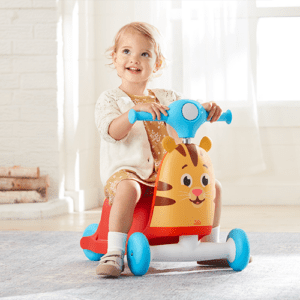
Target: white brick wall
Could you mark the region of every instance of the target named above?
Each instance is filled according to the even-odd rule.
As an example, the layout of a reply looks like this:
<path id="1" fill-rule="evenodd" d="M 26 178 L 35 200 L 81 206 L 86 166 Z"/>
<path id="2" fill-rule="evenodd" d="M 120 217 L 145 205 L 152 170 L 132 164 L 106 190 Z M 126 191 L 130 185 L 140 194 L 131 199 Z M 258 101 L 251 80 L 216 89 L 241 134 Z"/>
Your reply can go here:
<path id="1" fill-rule="evenodd" d="M 39 166 L 42 174 L 50 174 L 51 186 L 49 193 L 50 199 L 58 198 L 59 173 L 58 116 L 57 101 L 56 64 L 57 44 L 56 39 L 57 13 L 56 0 L 0 0 L 0 7 L 0 166 L 6 166 L 19 165 L 32 167 Z"/>

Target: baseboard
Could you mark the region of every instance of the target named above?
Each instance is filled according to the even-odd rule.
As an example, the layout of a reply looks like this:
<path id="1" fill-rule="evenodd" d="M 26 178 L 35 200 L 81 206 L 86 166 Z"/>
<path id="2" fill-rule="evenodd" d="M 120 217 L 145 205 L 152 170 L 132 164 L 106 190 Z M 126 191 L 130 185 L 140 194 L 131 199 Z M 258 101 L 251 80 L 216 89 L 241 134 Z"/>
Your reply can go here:
<path id="1" fill-rule="evenodd" d="M 99 207 L 101 203 L 99 192 L 100 194 L 99 188 L 91 188 L 89 189 L 82 190 L 76 191 L 65 191 L 65 195 L 72 198 L 74 202 L 74 211 L 76 212 L 80 212 L 88 210 L 97 207 Z"/>
<path id="2" fill-rule="evenodd" d="M 73 200 L 68 197 L 64 197 L 66 198 L 60 199 L 49 200 L 48 202 L 40 203 L 28 203 L 8 204 L 4 204 L 0 205 L 0 220 L 9 220 L 32 219 L 42 219 L 66 214 L 70 213 L 74 211 L 73 206 Z"/>
<path id="3" fill-rule="evenodd" d="M 287 183 L 280 184 L 276 183 L 256 184 L 238 184 L 222 183 L 222 200 L 223 198 L 222 204 L 225 205 L 300 205 L 300 184 L 292 183 L 291 184 Z"/>

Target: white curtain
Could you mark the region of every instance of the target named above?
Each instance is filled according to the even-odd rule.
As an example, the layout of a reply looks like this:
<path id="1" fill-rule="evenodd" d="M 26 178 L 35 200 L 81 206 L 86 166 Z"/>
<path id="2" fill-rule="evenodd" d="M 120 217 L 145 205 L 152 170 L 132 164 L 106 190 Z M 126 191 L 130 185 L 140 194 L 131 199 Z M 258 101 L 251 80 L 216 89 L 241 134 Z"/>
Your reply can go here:
<path id="1" fill-rule="evenodd" d="M 58 0 L 62 33 L 61 43 L 63 56 L 58 69 L 62 71 L 64 93 L 62 97 L 64 113 L 64 131 L 63 135 L 65 152 L 64 169 L 64 188 L 67 194 L 75 200 L 75 210 L 80 211 L 96 206 L 103 194 L 99 176 L 99 139 L 94 122 L 94 105 L 101 91 L 120 85 L 120 80 L 113 70 L 106 66 L 109 62 L 105 57 L 104 52 L 111 45 L 117 30 L 127 23 L 135 21 L 144 21 L 155 25 L 165 37 L 166 54 L 170 64 L 164 71 L 162 76 L 151 82 L 150 87 L 170 88 L 182 92 L 186 98 L 217 102 L 224 110 L 231 109 L 233 113 L 233 121 L 231 125 L 214 123 L 202 125 L 194 142 L 199 142 L 202 136 L 207 135 L 214 141 L 211 152 L 217 179 L 232 179 L 244 175 L 250 175 L 263 170 L 264 166 L 257 122 L 255 78 L 255 62 L 251 61 L 250 48 L 250 39 L 256 36 L 249 28 L 251 20 L 248 14 L 248 1 L 229 1 L 141 0 L 137 1 L 127 0 Z"/>
<path id="2" fill-rule="evenodd" d="M 264 171 L 265 166 L 260 138 L 257 114 L 256 89 L 256 61 L 252 54 L 255 50 L 256 28 L 255 20 L 250 17 L 250 7 L 253 0 L 207 1 L 195 1 L 179 0 L 177 1 L 137 1 L 136 6 L 141 11 L 151 11 L 146 20 L 150 22 L 160 30 L 165 38 L 167 54 L 170 64 L 160 77 L 150 84 L 154 87 L 171 88 L 183 93 L 185 98 L 202 100 L 203 102 L 214 101 L 222 107 L 223 111 L 230 109 L 233 115 L 232 124 L 228 125 L 224 123 L 206 123 L 200 128 L 194 141 L 197 144 L 205 134 L 213 140 L 213 146 L 210 152 L 214 165 L 216 177 L 223 180 L 234 180 L 243 176 L 252 175 Z"/>
<path id="3" fill-rule="evenodd" d="M 95 1 L 85 0 L 58 0 L 59 16 L 59 33 L 58 42 L 60 50 L 58 64 L 59 76 L 61 80 L 59 90 L 63 89 L 59 105 L 63 111 L 64 129 L 60 134 L 64 141 L 64 160 L 62 161 L 64 172 L 63 184 L 66 196 L 70 196 L 74 201 L 74 211 L 83 211 L 100 205 L 99 188 L 99 171 L 97 157 L 95 149 L 96 147 L 97 137 L 94 119 L 94 108 L 96 99 L 95 88 L 95 31 L 94 27 L 95 13 Z"/>
<path id="4" fill-rule="evenodd" d="M 224 111 L 230 109 L 233 114 L 233 120 L 231 126 L 224 123 L 207 123 L 200 128 L 197 135 L 197 143 L 203 135 L 207 135 L 213 140 L 213 146 L 211 152 L 217 178 L 231 180 L 241 176 L 250 175 L 263 171 L 265 167 L 259 133 L 257 110 L 255 78 L 255 62 L 252 58 L 251 52 L 253 45 L 251 41 L 255 36 L 255 25 L 249 15 L 249 7 L 250 1 L 239 1 L 235 0 L 225 1 L 183 1 L 181 2 L 182 22 L 182 65 L 183 71 L 182 78 L 184 95 L 192 99 L 200 99 L 205 102 L 214 101 L 221 106 Z"/>

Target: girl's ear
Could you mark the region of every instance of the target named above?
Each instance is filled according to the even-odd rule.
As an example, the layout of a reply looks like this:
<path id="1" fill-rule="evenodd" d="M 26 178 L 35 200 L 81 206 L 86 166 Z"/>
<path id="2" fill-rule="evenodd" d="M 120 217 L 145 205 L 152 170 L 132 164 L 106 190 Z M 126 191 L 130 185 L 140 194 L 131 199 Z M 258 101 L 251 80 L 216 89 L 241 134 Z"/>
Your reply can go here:
<path id="1" fill-rule="evenodd" d="M 162 64 L 162 60 L 160 59 L 158 59 L 156 63 L 156 68 L 155 66 L 154 72 L 156 72 L 161 68 Z"/>
<path id="2" fill-rule="evenodd" d="M 117 56 L 116 52 L 112 52 L 112 58 L 114 65 L 115 65 L 117 57 Z"/>

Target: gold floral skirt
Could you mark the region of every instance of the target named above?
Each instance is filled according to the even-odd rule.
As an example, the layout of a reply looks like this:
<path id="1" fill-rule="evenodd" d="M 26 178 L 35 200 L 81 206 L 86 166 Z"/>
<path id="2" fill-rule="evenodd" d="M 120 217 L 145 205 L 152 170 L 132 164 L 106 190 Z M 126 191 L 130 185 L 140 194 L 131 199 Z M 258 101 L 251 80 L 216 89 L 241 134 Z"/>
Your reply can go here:
<path id="1" fill-rule="evenodd" d="M 133 180 L 139 183 L 141 187 L 142 192 L 151 193 L 153 193 L 155 185 L 156 177 L 157 173 L 153 172 L 151 176 L 146 180 L 141 179 L 140 177 L 133 172 L 129 170 L 120 170 L 112 175 L 108 180 L 107 183 L 104 188 L 105 197 L 109 200 L 109 204 L 112 205 L 116 194 L 117 188 L 118 183 L 122 181 L 123 180 Z"/>

